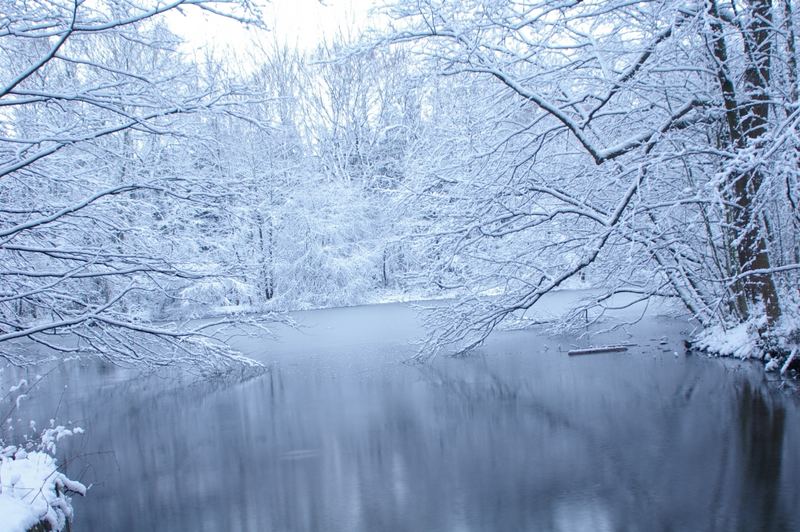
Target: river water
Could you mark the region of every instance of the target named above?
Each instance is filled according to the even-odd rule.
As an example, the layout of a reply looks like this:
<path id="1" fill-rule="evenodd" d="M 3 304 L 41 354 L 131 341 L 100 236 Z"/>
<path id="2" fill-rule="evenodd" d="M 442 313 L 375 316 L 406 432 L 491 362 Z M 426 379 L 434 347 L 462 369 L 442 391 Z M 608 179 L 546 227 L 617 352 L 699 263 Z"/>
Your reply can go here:
<path id="1" fill-rule="evenodd" d="M 74 531 L 431 531 L 800 531 L 797 503 L 800 498 L 800 410 L 796 399 L 767 382 L 758 368 L 683 353 L 682 343 L 687 324 L 667 318 L 648 318 L 625 331 L 589 340 L 547 336 L 532 330 L 496 334 L 481 352 L 464 359 L 440 359 L 424 366 L 399 363 L 415 351 L 409 343 L 422 335 L 415 311 L 408 305 L 396 304 L 298 313 L 303 330 L 278 330 L 278 339 L 248 338 L 236 340 L 246 353 L 268 364 L 271 371 L 256 379 L 188 383 L 171 372 L 147 376 L 97 363 L 64 363 L 46 377 L 48 388 L 39 390 L 20 412 L 22 417 L 76 421 L 87 433 L 62 441 L 58 451 L 69 475 L 92 485 L 86 499 L 75 499 Z M 589 342 L 626 341 L 638 344 L 627 352 L 568 357 L 566 350 Z"/>

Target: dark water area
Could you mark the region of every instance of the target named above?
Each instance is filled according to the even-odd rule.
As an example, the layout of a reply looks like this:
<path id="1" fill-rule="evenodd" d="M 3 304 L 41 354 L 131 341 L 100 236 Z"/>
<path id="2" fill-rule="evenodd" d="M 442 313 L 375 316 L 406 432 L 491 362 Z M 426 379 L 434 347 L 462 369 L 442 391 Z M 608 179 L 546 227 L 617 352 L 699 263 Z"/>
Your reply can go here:
<path id="1" fill-rule="evenodd" d="M 59 456 L 68 462 L 68 474 L 92 486 L 85 499 L 75 498 L 74 531 L 562 531 L 800 531 L 797 503 L 800 498 L 800 409 L 796 398 L 768 383 L 757 367 L 684 354 L 681 342 L 688 326 L 668 318 L 647 318 L 629 331 L 591 340 L 636 342 L 628 352 L 568 357 L 566 351 L 589 341 L 549 337 L 532 330 L 498 334 L 475 356 L 414 366 L 398 363 L 415 352 L 409 342 L 421 334 L 414 311 L 405 304 L 302 313 L 298 318 L 309 326 L 301 331 L 279 330 L 279 340 L 242 338 L 239 346 L 271 367 L 269 372 L 254 379 L 187 383 L 173 374 L 143 376 L 95 363 L 65 363 L 48 376 L 49 387 L 23 406 L 22 418 L 75 420 L 87 433 L 61 441 Z"/>

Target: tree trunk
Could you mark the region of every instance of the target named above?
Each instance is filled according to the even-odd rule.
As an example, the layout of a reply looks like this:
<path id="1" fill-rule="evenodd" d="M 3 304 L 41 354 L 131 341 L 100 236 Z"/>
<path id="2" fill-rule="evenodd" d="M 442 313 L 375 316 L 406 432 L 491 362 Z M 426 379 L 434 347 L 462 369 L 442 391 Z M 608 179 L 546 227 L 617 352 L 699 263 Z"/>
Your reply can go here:
<path id="1" fill-rule="evenodd" d="M 265 223 L 262 215 L 259 211 L 256 215 L 256 222 L 259 241 L 259 255 L 258 259 L 260 266 L 258 284 L 261 288 L 261 292 L 265 302 L 271 300 L 274 296 L 274 234 L 272 217 L 270 214 L 267 222 L 266 235 L 264 233 L 264 227 Z"/>
<path id="2" fill-rule="evenodd" d="M 708 2 L 712 40 L 711 47 L 716 65 L 717 76 L 725 107 L 725 115 L 731 146 L 737 151 L 756 148 L 764 141 L 768 128 L 771 42 L 769 36 L 772 24 L 771 0 L 750 0 L 747 5 L 746 23 L 739 26 L 744 45 L 746 66 L 743 78 L 744 86 L 738 94 L 729 74 L 727 49 L 715 0 Z M 759 214 L 756 200 L 764 179 L 761 168 L 757 166 L 741 171 L 731 171 L 724 186 L 729 205 L 729 218 L 736 233 L 734 256 L 741 281 L 735 286 L 739 297 L 743 295 L 747 303 L 747 317 L 752 317 L 754 309 L 763 304 L 766 315 L 766 329 L 772 328 L 780 317 L 781 311 L 776 288 L 769 270 L 770 262 L 764 230 L 764 216 Z"/>

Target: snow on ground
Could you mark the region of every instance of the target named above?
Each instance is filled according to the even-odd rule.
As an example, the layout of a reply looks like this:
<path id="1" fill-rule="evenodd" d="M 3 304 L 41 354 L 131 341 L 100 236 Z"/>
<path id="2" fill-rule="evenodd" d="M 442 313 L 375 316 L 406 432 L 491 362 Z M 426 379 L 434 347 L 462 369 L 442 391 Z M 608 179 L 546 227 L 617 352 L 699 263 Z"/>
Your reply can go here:
<path id="1" fill-rule="evenodd" d="M 408 292 L 390 291 L 387 290 L 378 292 L 371 297 L 367 298 L 366 304 L 381 304 L 404 303 L 447 300 L 457 297 L 458 293 L 454 290 L 434 292 L 421 290 Z"/>
<path id="2" fill-rule="evenodd" d="M 63 530 L 68 519 L 72 518 L 72 508 L 67 493 L 85 494 L 86 488 L 80 483 L 69 479 L 57 470 L 57 464 L 54 458 L 46 453 L 37 451 L 29 453 L 18 451 L 13 457 L 7 456 L 0 457 L 0 532 L 24 532 L 40 522 L 45 522 L 55 531 Z"/>
<path id="3" fill-rule="evenodd" d="M 776 356 L 772 353 L 766 352 L 757 330 L 764 325 L 764 317 L 759 320 L 752 320 L 728 329 L 718 326 L 711 327 L 701 332 L 693 343 L 695 347 L 717 356 L 729 356 L 742 359 L 753 358 L 766 360 L 765 371 L 779 371 L 782 376 L 791 370 L 796 359 L 800 354 L 797 335 L 799 330 L 794 319 L 787 318 L 778 330 L 778 337 L 781 341 L 778 345 L 778 351 L 783 350 L 785 354 Z"/>
<path id="4" fill-rule="evenodd" d="M 754 331 L 751 323 L 743 323 L 729 329 L 725 329 L 720 326 L 712 327 L 700 333 L 694 344 L 697 348 L 708 351 L 721 356 L 729 356 L 742 359 L 753 357 L 758 353 L 758 336 Z"/>

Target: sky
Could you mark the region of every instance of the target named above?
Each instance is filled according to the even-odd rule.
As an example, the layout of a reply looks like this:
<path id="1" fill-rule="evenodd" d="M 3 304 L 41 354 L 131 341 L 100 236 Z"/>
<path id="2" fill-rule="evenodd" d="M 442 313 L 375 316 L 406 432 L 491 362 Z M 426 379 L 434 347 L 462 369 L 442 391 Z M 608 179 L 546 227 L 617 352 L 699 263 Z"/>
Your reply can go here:
<path id="1" fill-rule="evenodd" d="M 265 23 L 269 29 L 269 33 L 251 29 L 246 29 L 236 22 L 204 14 L 196 9 L 186 9 L 184 14 L 172 13 L 169 20 L 173 30 L 186 39 L 188 48 L 197 50 L 211 44 L 219 50 L 232 49 L 238 52 L 246 50 L 251 45 L 252 39 L 258 36 L 273 41 L 295 45 L 304 50 L 311 50 L 326 36 L 332 36 L 340 27 L 362 28 L 366 25 L 369 9 L 375 5 L 374 0 L 281 0 L 272 0 L 262 6 Z"/>

